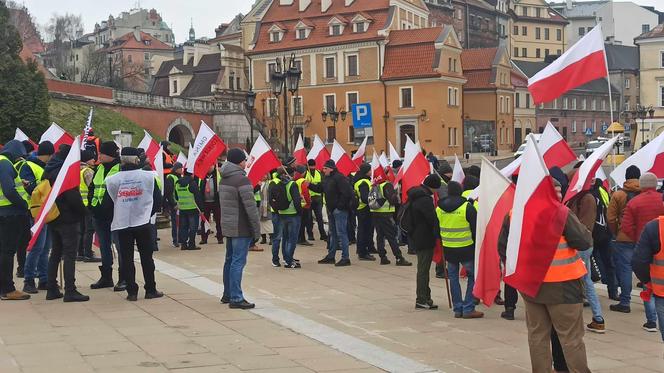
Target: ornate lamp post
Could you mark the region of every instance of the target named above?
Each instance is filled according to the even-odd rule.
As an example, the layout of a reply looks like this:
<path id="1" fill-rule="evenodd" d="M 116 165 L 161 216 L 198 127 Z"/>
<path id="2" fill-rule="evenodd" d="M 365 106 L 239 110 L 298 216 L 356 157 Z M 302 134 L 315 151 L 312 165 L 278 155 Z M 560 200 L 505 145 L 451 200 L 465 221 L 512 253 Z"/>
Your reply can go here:
<path id="1" fill-rule="evenodd" d="M 247 93 L 245 105 L 248 112 L 249 112 L 250 123 L 250 141 L 249 143 L 251 147 L 253 146 L 254 136 L 253 128 L 254 126 L 254 110 L 255 106 L 256 94 L 251 87 Z"/>
<path id="2" fill-rule="evenodd" d="M 642 129 L 641 127 L 642 137 L 642 147 L 645 143 L 645 120 L 647 117 L 651 119 L 654 117 L 654 113 L 655 111 L 652 105 L 650 105 L 647 107 L 639 104 L 636 109 L 632 113 L 632 117 L 636 119 L 637 118 L 641 119 L 642 123 Z"/>
<path id="3" fill-rule="evenodd" d="M 272 92 L 278 98 L 283 92 L 284 122 L 284 146 L 287 154 L 289 151 L 289 136 L 288 109 L 289 105 L 288 92 L 290 92 L 293 97 L 298 90 L 301 77 L 301 71 L 295 64 L 295 54 L 293 53 L 289 58 L 283 57 L 281 61 L 278 57 L 276 60 L 276 68 L 270 75 L 270 84 Z"/>
<path id="4" fill-rule="evenodd" d="M 346 117 L 348 112 L 343 109 L 339 109 L 335 108 L 324 108 L 321 114 L 322 119 L 325 124 L 326 123 L 328 116 L 332 122 L 335 129 L 335 139 L 336 137 L 336 125 L 340 118 L 342 122 L 345 122 Z"/>

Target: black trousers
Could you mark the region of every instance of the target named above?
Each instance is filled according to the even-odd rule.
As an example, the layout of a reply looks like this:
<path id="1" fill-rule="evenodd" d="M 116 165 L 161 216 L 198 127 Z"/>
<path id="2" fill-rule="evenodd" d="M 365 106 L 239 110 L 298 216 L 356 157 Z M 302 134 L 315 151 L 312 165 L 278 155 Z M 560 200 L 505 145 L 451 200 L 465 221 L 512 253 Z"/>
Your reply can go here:
<path id="1" fill-rule="evenodd" d="M 555 371 L 568 371 L 568 369 L 565 358 L 563 350 L 556 332 L 552 326 L 551 335 L 551 341 L 553 364 Z"/>
<path id="2" fill-rule="evenodd" d="M 516 308 L 516 306 L 518 299 L 518 293 L 516 289 L 507 284 L 504 284 L 504 306 L 506 309 L 509 308 Z"/>
<path id="3" fill-rule="evenodd" d="M 309 226 L 313 224 L 312 217 L 312 211 L 310 208 L 306 208 L 308 209 L 303 208 L 302 211 L 300 229 L 298 239 L 299 241 L 303 241 L 307 238 L 305 238 L 305 233 Z M 309 235 L 309 238 L 312 238 L 312 235 Z"/>
<path id="4" fill-rule="evenodd" d="M 312 198 L 311 206 L 311 210 L 314 216 L 317 223 L 320 236 L 323 237 L 327 236 L 325 229 L 323 215 L 322 211 L 323 205 L 321 196 L 317 196 Z M 313 237 L 313 219 L 311 219 L 308 227 L 307 228 L 307 233 L 310 238 Z"/>
<path id="5" fill-rule="evenodd" d="M 348 228 L 347 226 L 348 237 L 349 241 L 356 241 L 356 235 L 357 221 L 356 210 L 349 210 L 348 219 Z"/>
<path id="6" fill-rule="evenodd" d="M 91 213 L 88 212 L 80 223 L 79 238 L 78 256 L 92 257 L 93 255 L 92 247 L 94 232 L 94 222 Z"/>
<path id="7" fill-rule="evenodd" d="M 395 221 L 393 219 L 393 215 L 388 213 L 372 213 L 372 219 L 376 232 L 376 238 L 377 250 L 380 257 L 384 257 L 387 253 L 385 249 L 385 240 L 387 240 L 391 248 L 393 255 L 397 258 L 401 258 L 402 254 L 397 239 L 397 229 Z"/>
<path id="8" fill-rule="evenodd" d="M 368 255 L 369 249 L 374 248 L 373 238 L 374 236 L 374 229 L 372 220 L 372 216 L 369 208 L 365 206 L 365 208 L 357 211 L 357 244 L 356 248 L 358 256 Z"/>
<path id="9" fill-rule="evenodd" d="M 431 290 L 429 285 L 430 279 L 430 272 L 433 255 L 433 248 L 428 248 L 424 249 L 416 248 L 417 260 L 416 290 L 416 303 L 425 304 L 431 301 Z"/>
<path id="10" fill-rule="evenodd" d="M 30 220 L 26 212 L 26 215 L 5 216 L 0 218 L 0 294 L 10 293 L 16 290 L 14 286 L 13 278 L 14 262 L 14 257 L 17 252 L 22 236 L 29 236 Z"/>
<path id="11" fill-rule="evenodd" d="M 138 293 L 138 286 L 135 280 L 134 245 L 136 245 L 140 256 L 143 275 L 145 283 L 144 288 L 146 292 L 152 292 L 156 291 L 155 275 L 154 274 L 155 269 L 153 257 L 154 246 L 153 231 L 152 224 L 147 224 L 142 226 L 128 228 L 117 231 L 120 246 L 123 277 L 127 284 L 127 293 L 133 295 Z"/>
<path id="12" fill-rule="evenodd" d="M 75 281 L 75 265 L 78 248 L 80 223 L 66 223 L 62 224 L 49 224 L 52 247 L 48 262 L 47 283 L 48 288 L 53 290 L 57 289 L 57 281 L 58 267 L 61 260 L 63 261 L 63 266 L 64 288 L 66 293 L 76 290 Z"/>
<path id="13" fill-rule="evenodd" d="M 31 238 L 30 229 L 33 223 L 33 220 L 29 219 L 28 222 L 27 230 L 23 230 L 22 232 L 17 232 L 19 241 L 18 242 L 18 246 L 16 254 L 17 262 L 17 269 L 23 273 L 27 255 L 27 247 Z"/>

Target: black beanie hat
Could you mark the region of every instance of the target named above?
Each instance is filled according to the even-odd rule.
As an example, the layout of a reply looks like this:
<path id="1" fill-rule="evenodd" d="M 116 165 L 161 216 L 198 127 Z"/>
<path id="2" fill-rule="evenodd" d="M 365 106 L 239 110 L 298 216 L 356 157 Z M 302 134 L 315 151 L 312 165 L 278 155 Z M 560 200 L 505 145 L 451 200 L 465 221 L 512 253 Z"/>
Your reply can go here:
<path id="1" fill-rule="evenodd" d="M 131 147 L 124 147 L 121 152 L 121 155 L 124 156 L 137 156 L 137 157 L 141 155 L 141 153 L 139 149 Z"/>
<path id="2" fill-rule="evenodd" d="M 37 152 L 38 157 L 39 156 L 49 156 L 54 154 L 55 152 L 54 144 L 49 141 L 43 141 L 43 142 L 39 144 Z"/>
<path id="3" fill-rule="evenodd" d="M 630 165 L 626 170 L 625 174 L 625 178 L 626 180 L 631 179 L 638 179 L 641 177 L 641 173 L 639 168 L 634 165 Z"/>
<path id="4" fill-rule="evenodd" d="M 86 149 L 81 151 L 81 162 L 85 162 L 84 163 L 94 159 L 94 153 L 90 150 Z"/>
<path id="5" fill-rule="evenodd" d="M 444 175 L 444 174 L 453 173 L 453 170 L 451 166 L 447 160 L 442 160 L 439 162 L 439 166 L 438 170 L 439 174 Z"/>
<path id="6" fill-rule="evenodd" d="M 455 181 L 450 181 L 448 184 L 448 195 L 451 196 L 461 196 L 463 191 L 461 184 Z"/>
<path id="7" fill-rule="evenodd" d="M 362 176 L 366 175 L 370 170 L 371 172 L 371 166 L 370 164 L 365 162 L 360 165 L 358 174 L 361 176 Z"/>
<path id="8" fill-rule="evenodd" d="M 336 164 L 334 160 L 330 159 L 325 162 L 323 167 L 324 167 L 332 169 L 336 169 Z"/>
<path id="9" fill-rule="evenodd" d="M 117 157 L 119 148 L 117 144 L 113 141 L 107 141 L 100 144 L 100 153 L 111 157 Z"/>
<path id="10" fill-rule="evenodd" d="M 23 140 L 22 143 L 24 147 L 27 154 L 28 154 L 34 151 L 34 146 L 31 142 L 27 140 Z"/>
<path id="11" fill-rule="evenodd" d="M 71 149 L 71 145 L 63 144 L 61 144 L 58 149 L 58 156 L 59 158 L 65 160 L 69 152 Z"/>
<path id="12" fill-rule="evenodd" d="M 467 175 L 471 175 L 476 177 L 479 178 L 480 176 L 481 170 L 479 166 L 475 165 L 471 165 L 468 169 L 466 173 Z"/>
<path id="13" fill-rule="evenodd" d="M 234 164 L 239 164 L 247 159 L 245 152 L 242 149 L 238 148 L 233 148 L 228 151 L 227 156 L 227 161 L 228 161 Z"/>
<path id="14" fill-rule="evenodd" d="M 434 174 L 429 174 L 424 180 L 422 184 L 432 189 L 438 189 L 441 187 L 442 183 L 441 179 L 438 175 Z"/>
<path id="15" fill-rule="evenodd" d="M 400 160 L 394 160 L 392 163 L 392 168 L 400 168 L 402 166 L 403 162 Z"/>
<path id="16" fill-rule="evenodd" d="M 288 156 L 283 163 L 284 166 L 290 166 L 294 164 L 296 160 L 293 156 Z"/>
<path id="17" fill-rule="evenodd" d="M 309 159 L 307 163 L 309 167 L 310 166 L 316 166 L 316 161 L 313 159 Z"/>

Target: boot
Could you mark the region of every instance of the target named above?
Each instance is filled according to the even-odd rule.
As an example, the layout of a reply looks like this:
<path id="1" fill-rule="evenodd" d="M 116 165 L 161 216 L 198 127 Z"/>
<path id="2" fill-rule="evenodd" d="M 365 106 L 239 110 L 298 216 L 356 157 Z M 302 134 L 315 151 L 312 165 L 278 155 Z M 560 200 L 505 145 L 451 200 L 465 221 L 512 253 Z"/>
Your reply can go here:
<path id="1" fill-rule="evenodd" d="M 269 238 L 268 245 L 272 245 L 273 235 L 274 234 L 269 234 Z"/>
<path id="2" fill-rule="evenodd" d="M 53 300 L 63 298 L 64 296 L 57 287 L 53 288 L 49 288 L 47 291 L 46 296 L 46 300 Z"/>
<path id="3" fill-rule="evenodd" d="M 38 292 L 38 290 L 35 285 L 34 279 L 27 280 L 27 278 L 24 282 L 23 292 L 25 293 L 32 294 L 37 294 Z"/>
<path id="4" fill-rule="evenodd" d="M 514 320 L 514 314 L 515 308 L 513 307 L 505 307 L 505 311 L 500 314 L 501 318 L 508 320 Z"/>
<path id="5" fill-rule="evenodd" d="M 408 261 L 403 257 L 399 257 L 398 259 L 397 257 L 396 264 L 398 266 L 412 266 L 412 263 Z"/>
<path id="6" fill-rule="evenodd" d="M 267 235 L 265 234 L 261 234 L 261 239 L 260 244 L 266 244 L 267 242 Z"/>
<path id="7" fill-rule="evenodd" d="M 64 297 L 63 301 L 66 302 L 85 302 L 90 300 L 89 296 L 84 295 L 79 292 L 75 289 L 71 291 L 66 291 Z"/>
<path id="8" fill-rule="evenodd" d="M 96 282 L 90 285 L 91 289 L 109 288 L 114 286 L 112 275 L 112 268 L 106 268 L 102 266 L 98 266 L 101 273 L 101 278 Z"/>
<path id="9" fill-rule="evenodd" d="M 95 256 L 93 251 L 91 249 L 90 251 L 84 254 L 83 257 L 83 261 L 87 263 L 97 263 L 101 262 L 101 258 Z"/>

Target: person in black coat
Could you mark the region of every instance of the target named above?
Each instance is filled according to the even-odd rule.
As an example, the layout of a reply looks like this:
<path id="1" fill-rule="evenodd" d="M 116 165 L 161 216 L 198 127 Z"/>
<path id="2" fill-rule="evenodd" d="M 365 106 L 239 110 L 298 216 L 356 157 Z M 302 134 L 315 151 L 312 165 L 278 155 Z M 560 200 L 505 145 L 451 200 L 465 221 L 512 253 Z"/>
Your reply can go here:
<path id="1" fill-rule="evenodd" d="M 436 242 L 440 237 L 440 228 L 434 204 L 433 195 L 436 190 L 441 187 L 441 178 L 433 174 L 426 177 L 421 186 L 410 189 L 407 194 L 409 203 L 408 211 L 403 219 L 411 220 L 403 223 L 409 226 L 408 235 L 408 242 L 415 249 L 417 257 L 417 273 L 416 308 L 427 309 L 438 309 L 431 298 L 431 291 L 429 286 L 430 272 L 434 249 Z"/>

